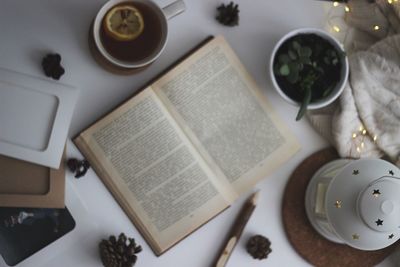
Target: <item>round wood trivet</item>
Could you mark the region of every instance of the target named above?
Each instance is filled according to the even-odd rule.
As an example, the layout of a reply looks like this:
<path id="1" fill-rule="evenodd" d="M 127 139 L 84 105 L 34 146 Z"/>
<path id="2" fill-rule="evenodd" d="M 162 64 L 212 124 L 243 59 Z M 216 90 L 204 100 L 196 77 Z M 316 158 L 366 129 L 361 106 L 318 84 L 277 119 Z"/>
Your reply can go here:
<path id="1" fill-rule="evenodd" d="M 304 160 L 295 170 L 291 176 L 286 186 L 283 198 L 282 207 L 282 212 L 284 228 L 289 240 L 293 247 L 303 258 L 314 266 L 327 267 L 360 267 L 375 266 L 391 253 L 400 242 L 397 242 L 391 246 L 377 251 L 363 251 L 355 249 L 346 245 L 342 245 L 331 242 L 318 234 L 312 227 L 307 217 L 305 209 L 305 192 L 309 181 L 315 172 L 323 165 L 335 159 L 339 158 L 336 152 L 333 148 L 327 148 L 313 154 Z"/>
<path id="2" fill-rule="evenodd" d="M 93 21 L 89 29 L 88 38 L 89 49 L 93 57 L 98 64 L 106 70 L 112 73 L 122 75 L 131 75 L 142 71 L 148 67 L 151 63 L 143 67 L 137 68 L 125 68 L 118 66 L 115 65 L 107 60 L 99 51 L 96 45 L 95 44 L 94 38 L 92 33 Z"/>

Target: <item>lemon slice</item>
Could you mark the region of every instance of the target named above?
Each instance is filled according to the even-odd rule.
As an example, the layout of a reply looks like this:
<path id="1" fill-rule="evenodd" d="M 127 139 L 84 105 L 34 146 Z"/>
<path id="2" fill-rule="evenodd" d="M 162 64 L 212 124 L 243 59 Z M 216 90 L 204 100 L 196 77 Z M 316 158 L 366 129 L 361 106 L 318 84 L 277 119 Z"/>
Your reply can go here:
<path id="1" fill-rule="evenodd" d="M 144 23 L 143 18 L 139 10 L 133 6 L 129 5 L 114 6 L 106 15 L 103 22 L 106 32 L 112 37 L 120 41 L 129 41 L 134 39 L 138 37 L 143 31 L 144 27 Z"/>

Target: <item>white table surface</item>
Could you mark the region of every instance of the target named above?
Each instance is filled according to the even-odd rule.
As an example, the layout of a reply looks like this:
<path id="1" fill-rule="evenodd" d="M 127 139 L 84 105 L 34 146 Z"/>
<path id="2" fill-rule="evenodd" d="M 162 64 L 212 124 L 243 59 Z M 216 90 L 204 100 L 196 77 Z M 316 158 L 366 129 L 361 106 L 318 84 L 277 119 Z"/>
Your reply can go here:
<path id="1" fill-rule="evenodd" d="M 261 192 L 260 201 L 228 263 L 227 267 L 262 266 L 310 266 L 292 248 L 284 232 L 281 216 L 281 202 L 285 185 L 292 171 L 308 155 L 329 145 L 311 127 L 305 118 L 299 122 L 294 121 L 297 109 L 283 101 L 273 89 L 267 67 L 270 53 L 275 42 L 284 34 L 290 30 L 301 27 L 312 27 L 325 28 L 327 11 L 331 5 L 325 2 L 306 0 L 244 0 L 236 1 L 240 7 L 240 26 L 231 28 L 218 24 L 215 19 L 215 9 L 222 1 L 202 0 L 186 0 L 187 11 L 169 22 L 170 35 L 165 51 L 157 61 L 142 73 L 129 76 L 119 76 L 104 71 L 92 58 L 88 49 L 87 36 L 90 23 L 104 0 L 70 0 L 66 1 L 38 0 L 21 1 L 15 0 L 2 0 L 0 4 L 0 67 L 6 68 L 42 77 L 41 59 L 47 52 L 59 52 L 62 56 L 62 64 L 67 72 L 60 81 L 79 87 L 81 91 L 80 98 L 73 118 L 69 136 L 71 138 L 111 108 L 131 95 L 143 84 L 207 36 L 220 34 L 224 35 L 248 70 L 253 75 L 266 96 L 283 119 L 293 131 L 302 144 L 302 149 L 287 163 L 257 185 Z M 70 173 L 67 177 L 76 189 L 83 203 L 88 209 L 88 215 L 98 226 L 98 236 L 92 236 L 93 242 L 83 242 L 77 239 L 74 245 L 64 249 L 61 253 L 52 252 L 45 256 L 50 260 L 43 266 L 88 267 L 101 266 L 95 241 L 112 234 L 123 232 L 135 238 L 143 248 L 136 266 L 191 267 L 208 267 L 215 257 L 227 232 L 244 201 L 250 193 L 243 196 L 230 208 L 185 239 L 162 256 L 156 257 L 135 228 L 92 170 L 85 177 L 79 180 L 74 179 Z M 272 252 L 266 261 L 253 260 L 244 249 L 246 240 L 253 234 L 262 234 L 272 241 Z M 73 144 L 68 140 L 68 156 L 81 156 Z M 388 258 L 379 266 L 395 266 Z M 161 6 L 171 1 L 158 0 Z"/>

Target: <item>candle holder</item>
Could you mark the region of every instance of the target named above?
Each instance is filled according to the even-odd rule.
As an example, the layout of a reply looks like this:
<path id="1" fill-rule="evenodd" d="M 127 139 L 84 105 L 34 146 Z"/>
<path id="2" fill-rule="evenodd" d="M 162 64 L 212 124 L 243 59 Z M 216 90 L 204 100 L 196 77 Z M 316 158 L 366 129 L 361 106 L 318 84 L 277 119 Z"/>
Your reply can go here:
<path id="1" fill-rule="evenodd" d="M 312 177 L 306 189 L 305 204 L 307 216 L 313 227 L 320 235 L 333 242 L 341 244 L 346 244 L 354 248 L 362 250 L 376 250 L 384 248 L 396 242 L 400 237 L 400 170 L 395 165 L 380 159 L 361 159 L 357 160 L 345 159 L 339 159 L 330 162 L 321 167 Z"/>

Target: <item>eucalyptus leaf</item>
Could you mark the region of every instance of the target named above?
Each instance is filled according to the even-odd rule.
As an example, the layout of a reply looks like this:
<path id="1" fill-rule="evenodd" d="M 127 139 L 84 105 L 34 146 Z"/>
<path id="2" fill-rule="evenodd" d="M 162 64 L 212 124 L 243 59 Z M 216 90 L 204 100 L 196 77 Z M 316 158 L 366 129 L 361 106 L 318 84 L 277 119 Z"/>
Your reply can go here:
<path id="1" fill-rule="evenodd" d="M 341 50 L 339 52 L 338 50 L 339 57 L 343 59 L 345 58 L 347 54 L 346 53 L 345 51 Z"/>
<path id="2" fill-rule="evenodd" d="M 291 83 L 293 84 L 297 82 L 299 79 L 299 69 L 297 65 L 293 63 L 291 64 L 289 63 L 290 72 L 288 76 L 287 75 L 287 80 Z"/>
<path id="3" fill-rule="evenodd" d="M 309 64 L 311 65 L 312 63 L 310 58 L 305 56 L 300 56 L 299 61 L 304 64 Z"/>
<path id="4" fill-rule="evenodd" d="M 334 87 L 332 84 L 331 86 L 330 86 L 326 89 L 324 91 L 322 95 L 322 98 L 324 98 L 329 95 L 332 91 Z"/>
<path id="5" fill-rule="evenodd" d="M 301 47 L 299 51 L 300 56 L 307 57 L 309 58 L 312 54 L 312 51 L 310 47 Z"/>
<path id="6" fill-rule="evenodd" d="M 287 64 L 283 64 L 280 68 L 279 71 L 280 75 L 284 76 L 288 76 L 290 73 L 290 69 L 288 65 Z"/>
<path id="7" fill-rule="evenodd" d="M 299 51 L 301 47 L 301 46 L 297 41 L 293 41 L 292 44 L 293 48 L 297 51 Z"/>
<path id="8" fill-rule="evenodd" d="M 290 67 L 290 72 L 299 72 L 300 68 L 300 64 L 297 62 L 290 62 L 289 64 L 288 62 L 289 69 Z"/>
<path id="9" fill-rule="evenodd" d="M 296 60 L 297 59 L 297 55 L 296 54 L 293 50 L 289 50 L 288 53 L 289 56 L 291 60 Z"/>

